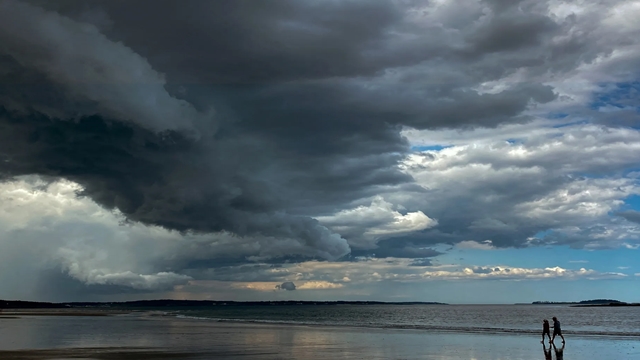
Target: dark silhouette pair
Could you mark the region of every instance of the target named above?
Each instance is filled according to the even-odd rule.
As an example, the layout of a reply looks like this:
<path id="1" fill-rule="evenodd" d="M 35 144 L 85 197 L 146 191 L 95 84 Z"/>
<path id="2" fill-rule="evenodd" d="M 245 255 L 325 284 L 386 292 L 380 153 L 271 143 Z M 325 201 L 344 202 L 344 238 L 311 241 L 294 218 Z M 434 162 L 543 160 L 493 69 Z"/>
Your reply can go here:
<path id="1" fill-rule="evenodd" d="M 551 337 L 550 332 L 550 328 L 549 321 L 546 319 L 543 320 L 543 324 L 542 341 L 540 342 L 544 343 L 544 338 L 546 334 L 549 339 L 549 343 L 553 343 L 556 336 L 560 336 L 562 338 L 562 342 L 564 345 L 565 341 L 565 340 L 561 330 L 561 326 L 559 320 L 555 316 L 552 318 L 553 322 L 553 326 L 554 330 L 553 333 L 553 337 Z"/>

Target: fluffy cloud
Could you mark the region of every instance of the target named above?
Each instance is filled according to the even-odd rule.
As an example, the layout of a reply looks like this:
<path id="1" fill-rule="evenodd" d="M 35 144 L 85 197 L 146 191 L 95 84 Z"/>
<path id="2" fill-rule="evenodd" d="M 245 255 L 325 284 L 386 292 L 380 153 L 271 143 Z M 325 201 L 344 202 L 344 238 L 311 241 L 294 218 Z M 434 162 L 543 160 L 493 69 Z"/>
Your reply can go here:
<path id="1" fill-rule="evenodd" d="M 350 286 L 357 284 L 385 281 L 418 282 L 430 280 L 495 279 L 530 280 L 558 278 L 569 280 L 623 278 L 629 275 L 621 273 L 605 273 L 583 268 L 577 269 L 566 269 L 558 266 L 545 268 L 526 268 L 510 266 L 483 266 L 467 267 L 455 265 L 421 266 L 408 266 L 411 260 L 405 259 L 370 259 L 357 262 L 341 263 L 306 262 L 293 266 L 285 266 L 280 276 L 309 284 L 316 282 L 331 284 L 338 284 L 334 287 Z M 350 281 L 345 281 L 341 276 L 347 275 Z M 297 288 L 309 288 L 309 286 L 301 285 Z"/>
<path id="2" fill-rule="evenodd" d="M 567 279 L 587 279 L 591 280 L 602 279 L 613 279 L 626 277 L 627 275 L 620 273 L 603 273 L 582 268 L 578 270 L 568 270 L 560 267 L 546 268 L 522 268 L 504 267 L 497 266 L 495 267 L 487 267 L 465 268 L 461 270 L 453 270 L 427 271 L 422 275 L 428 279 L 439 280 L 489 279 L 512 280 L 535 280 L 556 278 Z"/>
<path id="3" fill-rule="evenodd" d="M 386 201 L 378 195 L 372 201 L 370 206 L 359 206 L 353 209 L 343 210 L 331 216 L 316 217 L 320 222 L 336 232 L 346 237 L 351 245 L 357 248 L 373 248 L 378 240 L 407 234 L 436 226 L 438 220 L 431 219 L 421 211 L 401 213 L 393 208 L 393 204 Z"/>
<path id="4" fill-rule="evenodd" d="M 343 287 L 344 287 L 344 285 L 340 283 L 333 283 L 325 281 L 310 281 L 304 283 L 298 287 L 298 289 L 305 290 L 314 290 L 335 289 L 339 289 Z"/>
<path id="5" fill-rule="evenodd" d="M 601 272 L 586 268 L 568 269 L 557 266 L 545 268 L 526 268 L 514 266 L 468 266 L 450 265 L 428 266 L 410 266 L 410 259 L 369 259 L 356 262 L 331 263 L 314 261 L 283 265 L 273 276 L 260 281 L 247 281 L 251 275 L 247 273 L 231 282 L 226 282 L 231 288 L 259 292 L 272 292 L 277 289 L 292 290 L 295 283 L 295 290 L 319 290 L 323 296 L 328 296 L 327 290 L 338 291 L 339 296 L 346 297 L 373 292 L 390 284 L 424 284 L 424 286 L 433 286 L 436 281 L 498 281 L 502 280 L 523 281 L 556 280 L 576 281 L 581 280 L 610 280 L 627 278 L 628 274 L 613 272 Z M 197 291 L 200 286 L 204 292 L 219 291 L 224 287 L 220 281 L 191 281 L 189 286 L 184 286 L 182 291 Z M 282 284 L 273 280 L 282 280 Z"/>
<path id="6" fill-rule="evenodd" d="M 470 241 L 481 242 L 489 238 L 494 246 L 529 246 L 533 236 L 541 232 L 555 230 L 554 234 L 537 240 L 542 242 L 597 247 L 617 247 L 628 241 L 638 242 L 638 227 L 630 223 L 618 221 L 608 215 L 622 207 L 626 198 L 639 193 L 638 181 L 633 174 L 625 175 L 623 170 L 633 166 L 633 158 L 639 155 L 640 132 L 626 128 L 613 128 L 584 124 L 578 124 L 559 128 L 552 128 L 509 141 L 501 140 L 483 141 L 469 145 L 456 145 L 438 150 L 426 150 L 409 156 L 405 162 L 405 168 L 427 192 L 422 196 L 407 197 L 403 194 L 389 197 L 392 201 L 428 212 L 440 222 L 438 227 L 426 233 L 420 241 L 425 244 L 446 240 L 453 242 Z M 464 204 L 465 212 L 451 212 L 448 206 L 453 203 Z M 623 171 L 622 175 L 608 175 Z M 627 217 L 623 211 L 620 216 Z M 587 173 L 593 176 L 580 175 Z"/>
<path id="7" fill-rule="evenodd" d="M 26 177 L 16 181 L 1 183 L 0 188 L 0 248 L 6 293 L 16 292 L 30 298 L 37 295 L 38 289 L 32 289 L 20 282 L 14 283 L 12 274 L 19 271 L 32 286 L 36 286 L 49 272 L 62 272 L 67 278 L 92 288 L 104 287 L 103 293 L 131 290 L 154 292 L 169 290 L 186 283 L 193 278 L 189 273 L 198 277 L 204 276 L 196 269 L 203 268 L 207 269 L 227 265 L 236 265 L 251 257 L 256 260 L 295 255 L 298 250 L 301 255 L 315 255 L 315 249 L 300 247 L 299 243 L 293 240 L 258 237 L 241 238 L 235 235 L 224 233 L 202 235 L 183 234 L 158 227 L 126 222 L 121 213 L 106 210 L 88 198 L 76 196 L 82 189 L 78 184 L 68 181 L 47 182 L 38 177 Z M 50 296 L 64 295 L 51 292 Z M 60 288 L 61 293 L 68 289 Z"/>
<path id="8" fill-rule="evenodd" d="M 127 224 L 119 213 L 107 211 L 89 199 L 75 196 L 81 187 L 69 181 L 44 182 L 39 177 L 28 177 L 17 181 L 4 183 L 0 188 L 0 218 L 3 230 L 0 234 L 0 248 L 2 255 L 3 274 L 11 274 L 19 270 L 25 280 L 36 284 L 52 270 L 63 272 L 67 278 L 103 294 L 114 293 L 129 290 L 156 293 L 166 291 L 177 294 L 186 291 L 209 279 L 228 283 L 235 289 L 243 290 L 271 291 L 275 289 L 322 290 L 348 289 L 384 281 L 411 282 L 439 279 L 542 279 L 546 278 L 589 279 L 620 278 L 621 274 L 600 273 L 592 270 L 573 270 L 558 268 L 530 269 L 504 266 L 484 267 L 431 266 L 429 262 L 417 263 L 411 259 L 393 258 L 356 258 L 348 262 L 323 262 L 317 261 L 295 262 L 274 266 L 260 261 L 305 252 L 304 248 L 296 250 L 297 243 L 275 239 L 243 238 L 228 234 L 190 235 L 139 224 Z M 5 291 L 34 296 L 39 290 L 25 287 L 23 282 L 12 285 L 10 277 L 4 280 Z M 464 241 L 457 244 L 457 248 L 493 249 L 491 241 L 478 242 Z M 437 256 L 439 252 L 432 250 L 427 256 Z M 251 259 L 251 264 L 243 264 Z M 69 291 L 64 286 L 61 291 Z"/>
<path id="9" fill-rule="evenodd" d="M 175 236 L 162 230 L 137 226 L 129 227 L 119 225 L 123 218 L 119 215 L 105 210 L 89 199 L 77 198 L 76 193 L 81 188 L 76 184 L 66 181 L 48 183 L 32 177 L 19 181 L 4 183 L 0 186 L 0 222 L 2 226 L 0 237 L 4 266 L 11 270 L 2 273 L 12 274 L 18 271 L 33 285 L 39 282 L 44 273 L 53 270 L 62 271 L 70 278 L 88 286 L 97 285 L 111 286 L 143 291 L 155 291 L 172 289 L 174 285 L 185 284 L 191 277 L 153 268 L 149 262 L 163 250 L 156 243 L 155 250 L 144 249 L 148 257 L 139 256 L 146 245 L 153 246 L 153 237 L 159 236 L 158 241 L 167 240 Z M 6 291 L 17 291 L 9 286 Z M 31 298 L 35 294 L 25 294 Z"/>

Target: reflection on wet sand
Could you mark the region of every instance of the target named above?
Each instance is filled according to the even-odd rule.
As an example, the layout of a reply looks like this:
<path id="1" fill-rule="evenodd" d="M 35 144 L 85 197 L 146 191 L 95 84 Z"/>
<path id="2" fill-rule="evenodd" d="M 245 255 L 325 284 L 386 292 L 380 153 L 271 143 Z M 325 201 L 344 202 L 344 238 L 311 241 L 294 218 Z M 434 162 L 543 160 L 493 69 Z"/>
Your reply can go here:
<path id="1" fill-rule="evenodd" d="M 198 354 L 190 353 L 180 353 L 162 350 L 129 348 L 73 348 L 71 349 L 24 350 L 2 351 L 0 353 L 3 359 L 24 360 L 67 359 L 67 358 L 84 359 L 115 360 L 115 359 L 124 360 L 148 360 L 171 359 L 194 359 L 198 357 Z"/>
<path id="2" fill-rule="evenodd" d="M 545 360 L 553 360 L 552 355 L 551 349 L 552 351 L 551 344 L 548 349 L 544 343 L 543 344 L 543 350 L 545 358 Z"/>
<path id="3" fill-rule="evenodd" d="M 565 346 L 565 345 L 564 342 L 562 346 L 559 350 L 555 345 L 556 344 L 552 344 L 554 351 L 556 355 L 556 360 L 563 360 L 563 354 Z"/>

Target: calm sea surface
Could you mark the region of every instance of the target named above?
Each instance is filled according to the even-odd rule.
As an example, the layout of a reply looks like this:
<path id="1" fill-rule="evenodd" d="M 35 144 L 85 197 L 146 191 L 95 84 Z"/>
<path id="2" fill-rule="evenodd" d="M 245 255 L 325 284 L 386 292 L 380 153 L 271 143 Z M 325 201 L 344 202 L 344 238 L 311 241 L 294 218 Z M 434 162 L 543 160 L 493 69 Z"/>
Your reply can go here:
<path id="1" fill-rule="evenodd" d="M 169 312 L 167 315 L 211 321 L 224 321 L 337 326 L 409 329 L 471 333 L 489 333 L 540 334 L 544 317 L 550 320 L 555 315 L 561 321 L 563 333 L 568 335 L 608 337 L 640 337 L 640 307 L 577 307 L 550 305 L 318 305 L 299 305 L 294 306 L 217 306 L 206 308 L 187 308 Z"/>

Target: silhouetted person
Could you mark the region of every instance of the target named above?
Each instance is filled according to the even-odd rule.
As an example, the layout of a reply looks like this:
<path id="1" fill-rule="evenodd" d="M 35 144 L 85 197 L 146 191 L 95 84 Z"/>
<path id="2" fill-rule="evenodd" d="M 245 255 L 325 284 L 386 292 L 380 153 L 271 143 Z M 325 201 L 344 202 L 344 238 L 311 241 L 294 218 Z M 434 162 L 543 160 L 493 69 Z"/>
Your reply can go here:
<path id="1" fill-rule="evenodd" d="M 552 357 L 551 348 L 551 344 L 548 349 L 546 347 L 543 342 L 543 350 L 545 358 L 545 360 L 553 360 Z"/>
<path id="2" fill-rule="evenodd" d="M 560 336 L 562 338 L 562 342 L 565 343 L 565 340 L 562 334 L 561 330 L 561 326 L 559 321 L 554 315 L 553 319 L 554 325 L 553 337 L 550 341 L 552 344 L 556 336 Z"/>
<path id="3" fill-rule="evenodd" d="M 547 319 L 545 319 L 544 318 L 543 323 L 542 339 L 541 343 L 544 343 L 544 339 L 545 333 L 551 342 L 550 327 L 550 325 Z"/>
<path id="4" fill-rule="evenodd" d="M 563 360 L 564 343 L 563 341 L 563 344 L 561 348 L 559 349 L 556 348 L 555 344 L 552 343 L 552 345 L 556 355 L 556 360 Z"/>

